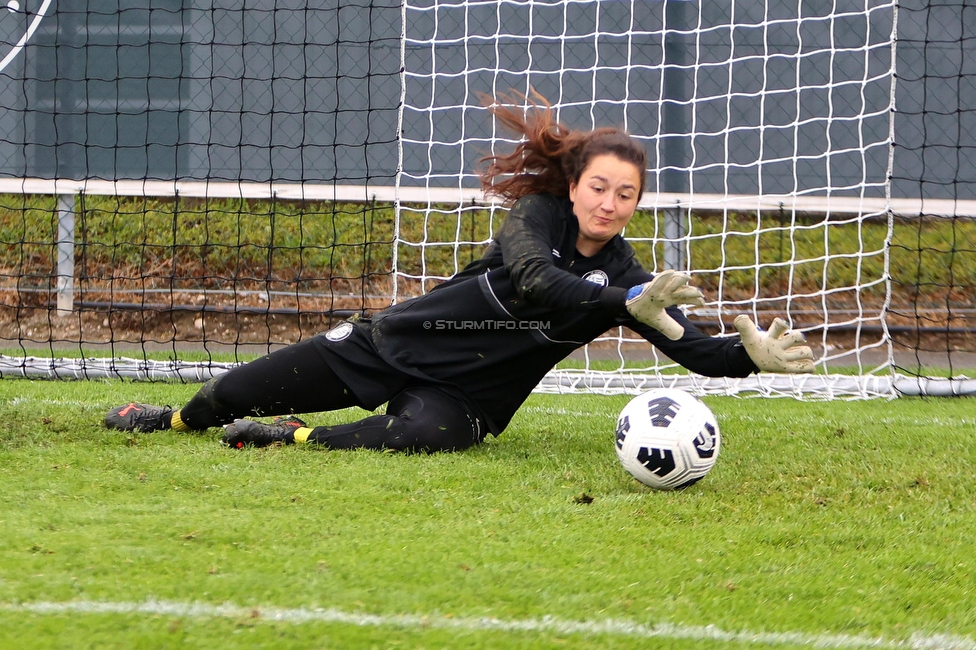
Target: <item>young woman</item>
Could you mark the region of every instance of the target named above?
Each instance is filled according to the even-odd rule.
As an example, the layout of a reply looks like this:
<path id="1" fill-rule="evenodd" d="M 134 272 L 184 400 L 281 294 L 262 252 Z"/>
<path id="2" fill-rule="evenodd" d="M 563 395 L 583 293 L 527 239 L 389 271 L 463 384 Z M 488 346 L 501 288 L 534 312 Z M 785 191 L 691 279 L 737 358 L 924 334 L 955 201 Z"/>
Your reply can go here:
<path id="1" fill-rule="evenodd" d="M 690 276 L 668 270 L 654 276 L 643 269 L 620 234 L 633 216 L 645 185 L 646 155 L 641 145 L 626 133 L 610 127 L 581 133 L 556 122 L 549 105 L 542 100 L 527 111 L 497 102 L 489 107 L 494 117 L 523 138 L 510 154 L 491 157 L 481 179 L 486 192 L 500 196 L 512 208 L 483 257 L 425 295 L 391 306 L 372 317 L 348 320 L 326 332 L 243 365 L 207 382 L 187 404 L 178 410 L 133 403 L 115 408 L 106 415 L 107 427 L 125 430 L 201 430 L 225 424 L 223 443 L 233 447 L 309 443 L 331 448 L 368 448 L 435 452 L 467 448 L 502 432 L 538 382 L 560 360 L 613 327 L 627 325 L 687 370 L 708 376 L 744 377 L 756 371 L 812 372 L 814 356 L 801 335 L 777 318 L 769 332 L 761 332 L 745 315 L 735 319 L 741 338 L 711 338 L 695 328 L 675 305 L 703 303 L 702 293 L 688 284 Z M 371 411 L 386 402 L 386 413 L 347 424 L 310 428 L 292 415 L 358 406 Z M 272 425 L 239 418 L 282 415 Z"/>

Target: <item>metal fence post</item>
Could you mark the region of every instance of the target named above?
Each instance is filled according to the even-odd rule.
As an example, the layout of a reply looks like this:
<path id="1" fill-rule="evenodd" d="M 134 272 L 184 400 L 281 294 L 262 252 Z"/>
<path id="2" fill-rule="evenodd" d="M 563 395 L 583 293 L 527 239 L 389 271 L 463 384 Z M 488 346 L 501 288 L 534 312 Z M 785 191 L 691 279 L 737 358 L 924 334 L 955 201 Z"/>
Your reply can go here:
<path id="1" fill-rule="evenodd" d="M 680 207 L 667 208 L 663 210 L 665 216 L 664 227 L 664 269 L 686 270 L 685 249 L 685 243 L 684 238 L 686 234 L 685 223 L 685 216 L 686 210 Z"/>
<path id="2" fill-rule="evenodd" d="M 58 315 L 68 315 L 73 311 L 74 295 L 74 270 L 75 226 L 76 198 L 75 194 L 58 194 L 57 199 L 58 227 L 56 271 L 57 275 L 57 307 Z"/>
<path id="3" fill-rule="evenodd" d="M 684 32 L 688 27 L 689 3 L 685 0 L 665 0 L 664 17 L 665 22 L 662 111 L 662 165 L 660 185 L 664 192 L 679 194 L 687 193 L 689 189 L 688 167 L 690 155 L 690 115 L 691 111 L 687 68 L 688 50 L 687 36 Z M 666 269 L 685 270 L 685 231 L 684 218 L 686 210 L 676 206 L 664 209 L 664 260 Z"/>

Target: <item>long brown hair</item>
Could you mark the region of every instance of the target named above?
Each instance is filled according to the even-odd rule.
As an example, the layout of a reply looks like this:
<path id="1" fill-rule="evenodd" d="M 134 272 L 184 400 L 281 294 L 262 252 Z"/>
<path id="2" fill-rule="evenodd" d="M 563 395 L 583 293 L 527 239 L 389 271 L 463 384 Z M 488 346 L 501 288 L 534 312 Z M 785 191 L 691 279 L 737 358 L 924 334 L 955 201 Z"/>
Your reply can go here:
<path id="1" fill-rule="evenodd" d="M 644 190 L 647 156 L 643 146 L 623 130 L 612 127 L 604 127 L 585 132 L 571 129 L 556 121 L 551 104 L 533 89 L 531 97 L 516 91 L 500 95 L 497 100 L 487 96 L 482 98 L 489 112 L 505 127 L 523 138 L 510 154 L 486 156 L 480 161 L 488 166 L 479 176 L 483 190 L 489 195 L 497 195 L 509 205 L 526 194 L 547 192 L 560 196 L 568 196 L 570 184 L 576 184 L 589 163 L 596 156 L 608 154 L 635 165 L 640 171 L 641 184 L 640 191 Z M 529 107 L 525 109 L 518 107 L 520 103 Z"/>

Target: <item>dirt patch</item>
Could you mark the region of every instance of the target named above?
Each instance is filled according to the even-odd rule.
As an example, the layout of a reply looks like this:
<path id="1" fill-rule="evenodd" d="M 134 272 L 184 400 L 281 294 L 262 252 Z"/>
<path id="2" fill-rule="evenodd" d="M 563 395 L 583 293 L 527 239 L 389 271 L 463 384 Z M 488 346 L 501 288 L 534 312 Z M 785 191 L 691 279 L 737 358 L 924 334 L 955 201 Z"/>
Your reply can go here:
<path id="1" fill-rule="evenodd" d="M 389 278 L 374 279 L 369 285 L 338 281 L 318 288 L 316 293 L 267 293 L 268 284 L 234 282 L 234 291 L 172 294 L 153 286 L 154 292 L 115 294 L 128 296 L 129 303 L 120 303 L 103 286 L 80 285 L 74 311 L 58 312 L 50 290 L 0 289 L 0 347 L 75 351 L 88 356 L 109 357 L 133 353 L 162 351 L 257 354 L 299 341 L 328 329 L 352 314 L 373 313 L 389 305 L 391 289 Z M 775 316 L 793 313 L 794 325 L 804 329 L 817 356 L 861 363 L 863 353 L 881 364 L 886 362 L 885 328 L 881 324 L 882 300 L 845 291 L 833 294 L 762 299 L 759 324 L 768 327 Z M 965 296 L 945 293 L 937 295 L 904 294 L 895 296 L 884 319 L 897 359 L 916 365 L 952 365 L 976 351 L 976 310 L 970 309 Z M 615 341 L 589 345 L 588 354 L 594 358 L 616 359 L 622 355 Z M 721 332 L 717 315 L 704 312 L 691 315 L 692 321 L 708 335 Z M 651 359 L 655 353 L 649 344 L 627 343 L 624 349 L 628 360 Z M 748 296 L 725 295 L 727 301 L 749 304 Z M 727 333 L 736 312 L 722 314 Z M 164 304 L 151 302 L 178 299 L 185 302 Z"/>

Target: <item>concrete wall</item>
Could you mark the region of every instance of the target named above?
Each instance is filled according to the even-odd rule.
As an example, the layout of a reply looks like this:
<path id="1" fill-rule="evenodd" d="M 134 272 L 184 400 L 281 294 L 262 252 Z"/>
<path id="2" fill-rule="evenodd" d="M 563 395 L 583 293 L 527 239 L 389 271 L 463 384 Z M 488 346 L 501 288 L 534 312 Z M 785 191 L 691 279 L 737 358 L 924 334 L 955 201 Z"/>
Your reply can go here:
<path id="1" fill-rule="evenodd" d="M 406 184 L 432 181 L 433 185 L 475 184 L 470 171 L 494 134 L 475 93 L 533 86 L 560 106 L 560 118 L 573 125 L 620 124 L 646 139 L 661 190 L 755 194 L 819 190 L 829 185 L 835 193 L 881 195 L 887 167 L 891 54 L 891 7 L 848 0 L 741 2 L 662 2 L 537 3 L 473 4 L 463 21 L 447 6 L 419 0 L 407 11 L 405 97 L 402 138 Z M 59 0 L 26 47 L 0 71 L 0 175 L 72 178 L 226 180 L 392 184 L 397 171 L 402 7 L 396 1 L 196 0 Z M 905 0 L 899 10 L 893 190 L 895 195 L 974 199 L 976 132 L 976 10 L 963 4 L 939 6 Z M 9 51 L 29 21 L 30 13 L 5 11 L 0 18 L 0 59 Z M 455 43 L 466 29 L 472 38 Z"/>

